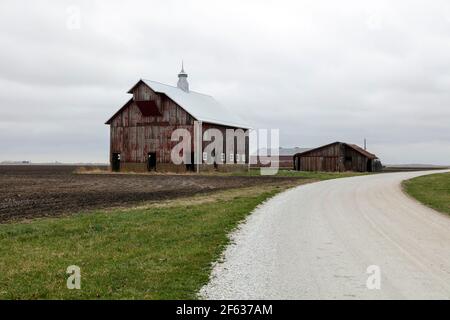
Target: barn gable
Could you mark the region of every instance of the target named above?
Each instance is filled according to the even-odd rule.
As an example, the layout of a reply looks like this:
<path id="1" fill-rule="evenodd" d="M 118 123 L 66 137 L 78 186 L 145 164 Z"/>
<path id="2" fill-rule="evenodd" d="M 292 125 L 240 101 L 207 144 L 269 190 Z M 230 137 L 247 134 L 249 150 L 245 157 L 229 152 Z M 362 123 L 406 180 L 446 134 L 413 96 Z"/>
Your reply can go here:
<path id="1" fill-rule="evenodd" d="M 139 83 L 132 89 L 133 97 L 109 119 L 106 123 L 112 126 L 131 126 L 147 124 L 170 125 L 193 125 L 194 118 L 182 108 L 164 94 L 154 92 L 153 90 L 143 83 Z"/>

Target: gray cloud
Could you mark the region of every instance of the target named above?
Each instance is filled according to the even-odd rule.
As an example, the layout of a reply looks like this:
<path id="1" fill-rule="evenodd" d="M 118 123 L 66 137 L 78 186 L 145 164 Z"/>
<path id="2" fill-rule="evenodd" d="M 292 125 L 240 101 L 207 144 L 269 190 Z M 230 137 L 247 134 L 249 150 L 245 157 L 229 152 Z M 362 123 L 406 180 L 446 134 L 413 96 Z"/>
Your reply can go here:
<path id="1" fill-rule="evenodd" d="M 108 161 L 108 127 L 102 124 L 127 100 L 126 92 L 140 77 L 175 84 L 180 62 L 184 58 L 192 89 L 212 95 L 257 128 L 280 128 L 281 145 L 286 146 L 313 146 L 337 140 L 359 143 L 366 137 L 371 151 L 379 155 L 384 162 L 450 164 L 450 63 L 450 5 L 445 1 L 321 1 L 288 1 L 284 2 L 236 1 L 104 1 L 2 1 L 0 5 L 0 142 L 2 149 L 0 160 L 65 161 Z M 80 29 L 70 30 L 67 25 L 71 5 L 80 9 Z"/>

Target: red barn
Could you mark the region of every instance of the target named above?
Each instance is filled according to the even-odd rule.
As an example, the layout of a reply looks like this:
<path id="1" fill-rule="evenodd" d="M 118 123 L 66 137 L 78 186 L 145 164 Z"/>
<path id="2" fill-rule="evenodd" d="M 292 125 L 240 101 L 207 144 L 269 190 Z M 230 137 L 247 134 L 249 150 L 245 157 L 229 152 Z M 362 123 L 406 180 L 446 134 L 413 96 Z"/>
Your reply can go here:
<path id="1" fill-rule="evenodd" d="M 111 166 L 114 171 L 173 171 L 177 172 L 210 170 L 231 171 L 248 169 L 249 158 L 248 153 L 249 148 L 248 133 L 249 127 L 237 116 L 218 103 L 213 97 L 189 90 L 187 76 L 183 68 L 178 76 L 179 80 L 176 87 L 153 81 L 141 79 L 127 92 L 133 96 L 105 123 L 110 125 L 110 158 Z M 172 160 L 171 151 L 180 141 L 173 141 L 172 133 L 177 129 L 186 129 L 192 138 L 190 145 L 190 155 L 185 155 L 186 160 L 181 164 L 175 164 Z M 211 156 L 202 151 L 211 142 L 207 141 L 207 129 L 218 129 L 223 135 L 223 148 L 214 151 Z M 245 133 L 244 140 L 233 136 L 231 140 L 226 139 L 227 128 L 229 132 Z"/>

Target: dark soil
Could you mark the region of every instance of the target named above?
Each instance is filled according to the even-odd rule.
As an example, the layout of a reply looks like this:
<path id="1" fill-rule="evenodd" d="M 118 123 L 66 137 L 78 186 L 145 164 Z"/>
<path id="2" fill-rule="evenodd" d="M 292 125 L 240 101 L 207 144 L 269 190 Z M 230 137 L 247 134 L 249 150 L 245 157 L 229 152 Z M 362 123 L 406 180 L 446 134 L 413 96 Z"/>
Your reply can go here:
<path id="1" fill-rule="evenodd" d="M 203 175 L 136 175 L 114 174 L 75 174 L 76 166 L 40 166 L 36 165 L 10 166 L 0 166 L 0 223 L 37 217 L 50 216 L 56 216 L 67 213 L 75 213 L 97 209 L 131 206 L 148 201 L 154 201 L 171 199 L 220 190 L 265 184 L 279 184 L 288 183 L 299 179 L 265 176 L 225 176 Z"/>

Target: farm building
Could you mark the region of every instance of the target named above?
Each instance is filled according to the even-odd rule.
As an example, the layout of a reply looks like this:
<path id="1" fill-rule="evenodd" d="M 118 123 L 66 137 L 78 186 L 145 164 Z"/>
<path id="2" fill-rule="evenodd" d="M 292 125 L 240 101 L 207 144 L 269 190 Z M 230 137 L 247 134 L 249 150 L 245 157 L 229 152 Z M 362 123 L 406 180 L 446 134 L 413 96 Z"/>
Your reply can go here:
<path id="1" fill-rule="evenodd" d="M 341 172 L 345 171 L 366 172 L 381 171 L 381 163 L 377 157 L 377 156 L 354 144 L 350 144 L 341 142 L 335 142 L 316 148 L 295 154 L 293 158 L 294 164 L 294 169 L 300 171 L 330 171 Z"/>
<path id="2" fill-rule="evenodd" d="M 247 170 L 249 161 L 248 151 L 249 147 L 248 136 L 249 127 L 242 122 L 237 116 L 222 106 L 211 96 L 188 90 L 187 74 L 182 66 L 182 71 L 178 74 L 178 82 L 176 87 L 149 80 L 140 80 L 127 92 L 133 96 L 106 122 L 110 127 L 110 161 L 113 171 L 173 171 L 177 172 L 215 170 L 226 171 Z M 172 149 L 180 142 L 173 139 L 172 134 L 176 129 L 185 129 L 191 137 L 189 150 L 185 150 L 183 163 L 175 164 L 171 156 Z M 208 129 L 216 129 L 223 134 L 223 148 L 215 149 L 210 158 L 203 149 L 216 139 L 208 137 L 210 130 L 205 134 Z M 243 139 L 235 137 L 231 140 L 226 139 L 226 133 L 231 132 L 238 132 L 245 135 Z"/>
<path id="3" fill-rule="evenodd" d="M 298 147 L 290 148 L 280 147 L 277 153 L 272 151 L 272 149 L 259 149 L 257 154 L 249 156 L 251 160 L 250 162 L 251 166 L 256 168 L 261 167 L 268 167 L 272 165 L 274 161 L 278 162 L 278 168 L 287 168 L 292 169 L 292 160 L 294 155 L 311 149 L 309 148 L 302 148 Z M 271 159 L 276 154 L 278 154 L 278 159 Z"/>

